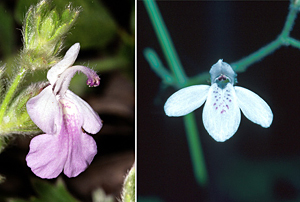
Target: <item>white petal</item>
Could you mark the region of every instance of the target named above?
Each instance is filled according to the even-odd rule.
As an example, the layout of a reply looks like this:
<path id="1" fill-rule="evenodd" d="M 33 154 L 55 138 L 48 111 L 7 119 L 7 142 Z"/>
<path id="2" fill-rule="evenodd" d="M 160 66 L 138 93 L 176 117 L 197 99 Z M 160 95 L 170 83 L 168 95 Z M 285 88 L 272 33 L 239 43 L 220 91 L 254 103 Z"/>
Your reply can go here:
<path id="1" fill-rule="evenodd" d="M 235 89 L 238 100 L 238 102 L 239 106 L 246 117 L 253 122 L 262 126 L 266 128 L 270 126 L 272 122 L 273 118 L 273 114 L 270 108 L 266 102 L 260 97 L 256 94 L 249 90 L 241 87 L 236 86 Z"/>
<path id="2" fill-rule="evenodd" d="M 74 45 L 70 47 L 68 51 L 66 53 L 63 59 L 55 65 L 49 70 L 47 74 L 47 78 L 51 84 L 52 85 L 54 85 L 60 74 L 66 70 L 69 67 L 74 64 L 75 61 L 78 55 L 80 49 L 80 45 L 79 43 L 75 43 Z"/>
<path id="3" fill-rule="evenodd" d="M 40 129 L 49 134 L 53 134 L 60 130 L 62 119 L 61 110 L 55 96 L 52 91 L 52 86 L 50 85 L 44 89 L 36 96 L 32 98 L 28 101 L 26 105 L 28 114 L 32 120 Z"/>
<path id="4" fill-rule="evenodd" d="M 241 116 L 237 101 L 236 95 L 232 84 L 228 83 L 224 89 L 219 88 L 217 84 L 213 84 L 210 89 L 208 93 L 208 97 L 203 110 L 203 122 L 205 127 L 208 132 L 216 141 L 221 142 L 225 141 L 234 135 L 237 130 L 240 123 Z"/>
<path id="5" fill-rule="evenodd" d="M 209 91 L 210 86 L 206 85 L 194 85 L 182 89 L 176 92 L 169 97 L 164 106 L 164 108 L 166 115 L 171 116 L 183 116 L 193 111 L 201 106 L 205 101 L 207 97 L 208 89 Z"/>

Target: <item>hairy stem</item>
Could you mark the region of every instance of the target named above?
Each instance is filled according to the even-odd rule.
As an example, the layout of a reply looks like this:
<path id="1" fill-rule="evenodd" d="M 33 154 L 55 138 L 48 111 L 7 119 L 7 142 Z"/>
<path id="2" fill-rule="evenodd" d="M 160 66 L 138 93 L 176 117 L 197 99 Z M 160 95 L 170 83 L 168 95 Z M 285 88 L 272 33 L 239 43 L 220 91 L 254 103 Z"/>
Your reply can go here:
<path id="1" fill-rule="evenodd" d="M 25 68 L 21 67 L 19 70 L 18 74 L 17 74 L 12 83 L 6 92 L 6 94 L 3 101 L 1 105 L 0 112 L 0 121 L 3 121 L 3 118 L 5 114 L 7 107 L 10 103 L 13 96 L 14 95 L 17 88 L 20 82 L 23 78 L 24 77 L 26 72 Z"/>

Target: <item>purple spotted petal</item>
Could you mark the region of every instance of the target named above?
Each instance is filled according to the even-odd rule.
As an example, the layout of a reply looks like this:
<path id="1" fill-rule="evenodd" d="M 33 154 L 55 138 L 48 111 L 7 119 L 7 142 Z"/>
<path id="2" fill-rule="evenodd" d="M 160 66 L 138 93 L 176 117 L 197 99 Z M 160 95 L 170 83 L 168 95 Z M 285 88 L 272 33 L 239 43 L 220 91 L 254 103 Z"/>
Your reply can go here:
<path id="1" fill-rule="evenodd" d="M 55 96 L 52 91 L 52 86 L 50 85 L 41 91 L 41 93 L 34 97 L 29 100 L 26 105 L 28 114 L 34 123 L 42 130 L 46 133 L 49 134 L 53 134 L 60 130 L 61 122 L 62 122 L 61 111 L 58 103 Z"/>
<path id="2" fill-rule="evenodd" d="M 65 95 L 66 98 L 71 101 L 78 107 L 79 113 L 80 114 L 82 115 L 83 122 L 82 126 L 84 130 L 88 132 L 88 133 L 95 134 L 102 128 L 102 122 L 99 116 L 90 106 L 90 105 L 83 100 L 78 96 L 72 92 L 73 91 L 68 90 Z"/>
<path id="3" fill-rule="evenodd" d="M 67 136 L 68 138 L 66 142 L 68 142 L 68 157 L 65 164 L 64 169 L 64 173 L 69 177 L 75 177 L 85 170 L 92 161 L 97 152 L 97 148 L 96 143 L 92 137 L 82 132 L 81 125 L 81 120 L 79 116 L 77 107 L 70 101 L 65 99 L 61 99 L 60 102 L 63 109 L 64 116 L 63 117 L 64 121 L 64 125 L 60 134 L 62 136 Z"/>
<path id="4" fill-rule="evenodd" d="M 234 135 L 238 128 L 240 123 L 241 115 L 236 96 L 235 91 L 232 84 L 228 83 L 224 89 L 218 87 L 218 86 L 215 82 L 210 88 L 208 94 L 206 102 L 203 111 L 203 120 L 204 126 L 208 132 L 216 141 L 221 142 L 225 141 Z"/>
<path id="5" fill-rule="evenodd" d="M 67 159 L 68 149 L 67 140 L 65 136 L 44 134 L 35 137 L 31 140 L 30 145 L 30 150 L 26 157 L 27 164 L 31 169 L 34 174 L 42 178 L 48 178 L 46 179 L 56 178 L 62 171 L 64 166 Z"/>

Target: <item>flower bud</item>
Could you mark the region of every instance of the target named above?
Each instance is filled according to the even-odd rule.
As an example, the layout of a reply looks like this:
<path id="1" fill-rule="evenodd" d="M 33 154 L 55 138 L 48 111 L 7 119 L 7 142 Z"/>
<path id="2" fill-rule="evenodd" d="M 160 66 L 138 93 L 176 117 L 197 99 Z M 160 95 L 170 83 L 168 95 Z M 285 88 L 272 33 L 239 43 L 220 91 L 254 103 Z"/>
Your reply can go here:
<path id="1" fill-rule="evenodd" d="M 36 5 L 30 7 L 28 11 L 24 20 L 23 31 L 23 35 L 24 47 L 23 51 L 21 55 L 21 63 L 23 62 L 25 66 L 33 70 L 38 69 L 43 69 L 47 68 L 51 66 L 59 60 L 56 56 L 61 48 L 63 37 L 70 29 L 79 15 L 78 9 L 71 9 L 71 5 L 68 5 L 60 16 L 56 9 L 52 8 L 49 0 L 42 0 Z"/>

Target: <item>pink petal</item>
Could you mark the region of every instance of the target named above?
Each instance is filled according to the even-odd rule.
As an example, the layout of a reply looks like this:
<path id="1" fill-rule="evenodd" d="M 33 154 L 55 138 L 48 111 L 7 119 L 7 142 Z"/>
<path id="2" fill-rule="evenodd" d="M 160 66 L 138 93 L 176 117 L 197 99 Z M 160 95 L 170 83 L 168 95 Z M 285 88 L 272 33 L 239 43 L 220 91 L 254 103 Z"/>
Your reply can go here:
<path id="1" fill-rule="evenodd" d="M 53 134 L 60 130 L 62 119 L 61 111 L 59 107 L 58 101 L 57 101 L 55 96 L 52 91 L 52 86 L 50 85 L 41 91 L 41 93 L 34 97 L 29 100 L 26 105 L 28 114 L 34 123 L 42 130 L 46 133 L 49 134 Z"/>
<path id="2" fill-rule="evenodd" d="M 52 135 L 44 134 L 35 137 L 31 140 L 30 145 L 30 150 L 26 157 L 27 164 L 31 169 L 34 174 L 42 178 L 48 178 L 46 179 L 56 178 L 62 171 L 66 161 L 68 152 L 68 148 L 67 141 L 66 137 L 61 136 L 57 135 Z"/>
<path id="3" fill-rule="evenodd" d="M 99 132 L 103 125 L 101 120 L 98 114 L 92 109 L 90 105 L 83 100 L 78 96 L 72 92 L 73 91 L 68 90 L 65 95 L 67 99 L 72 101 L 78 108 L 79 112 L 81 115 L 81 117 L 83 120 L 82 126 L 84 130 L 88 132 L 88 133 L 95 134 L 98 132 Z"/>
<path id="4" fill-rule="evenodd" d="M 97 148 L 96 143 L 92 137 L 82 132 L 81 125 L 82 119 L 80 119 L 80 116 L 85 116 L 79 112 L 77 106 L 68 100 L 64 99 L 61 99 L 60 102 L 62 106 L 64 115 L 63 117 L 65 130 L 61 132 L 69 133 L 65 135 L 68 136 L 68 157 L 66 163 L 64 167 L 64 173 L 69 177 L 75 177 L 85 170 L 92 161 L 97 152 Z"/>
<path id="5" fill-rule="evenodd" d="M 64 168 L 64 172 L 66 176 L 71 177 L 75 177 L 85 170 L 91 163 L 94 157 L 97 153 L 97 147 L 96 143 L 93 138 L 85 133 L 81 132 L 78 129 L 77 131 L 71 134 L 71 138 L 69 140 L 69 152 L 67 160 Z"/>

